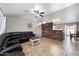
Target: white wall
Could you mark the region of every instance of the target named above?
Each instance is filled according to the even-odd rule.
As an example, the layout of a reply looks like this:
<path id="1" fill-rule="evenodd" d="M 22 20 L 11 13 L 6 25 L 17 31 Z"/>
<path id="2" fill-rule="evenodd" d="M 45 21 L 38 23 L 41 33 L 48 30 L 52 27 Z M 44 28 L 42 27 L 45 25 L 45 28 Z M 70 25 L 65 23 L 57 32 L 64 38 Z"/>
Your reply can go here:
<path id="1" fill-rule="evenodd" d="M 28 28 L 27 24 L 30 23 L 32 23 L 34 27 L 36 25 L 35 18 L 36 17 L 30 16 L 26 17 L 28 16 L 7 16 L 7 19 L 6 24 L 7 22 L 6 28 L 6 32 L 10 32 L 23 31 L 32 31 L 38 35 L 41 36 L 41 26 L 40 25 L 36 27 Z"/>
<path id="2" fill-rule="evenodd" d="M 52 20 L 53 19 L 59 18 L 60 19 L 60 23 L 66 23 L 75 22 L 79 21 L 79 4 L 74 4 L 76 5 L 73 5 L 69 7 L 63 9 L 50 14 L 46 16 L 51 22 Z"/>

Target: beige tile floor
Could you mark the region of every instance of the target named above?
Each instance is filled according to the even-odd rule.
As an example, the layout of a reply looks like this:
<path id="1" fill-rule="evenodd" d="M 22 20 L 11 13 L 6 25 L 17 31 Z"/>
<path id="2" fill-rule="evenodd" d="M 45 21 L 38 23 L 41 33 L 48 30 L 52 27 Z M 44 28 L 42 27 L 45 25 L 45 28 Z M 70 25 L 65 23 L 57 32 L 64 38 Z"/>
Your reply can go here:
<path id="1" fill-rule="evenodd" d="M 49 38 L 42 37 L 41 40 L 42 41 L 38 44 L 33 46 L 28 42 L 23 43 L 21 44 L 23 48 L 23 52 L 24 52 L 26 56 L 79 56 L 79 41 L 76 41 L 72 40 L 72 41 L 68 38 L 62 41 L 57 40 L 53 39 L 49 39 Z"/>

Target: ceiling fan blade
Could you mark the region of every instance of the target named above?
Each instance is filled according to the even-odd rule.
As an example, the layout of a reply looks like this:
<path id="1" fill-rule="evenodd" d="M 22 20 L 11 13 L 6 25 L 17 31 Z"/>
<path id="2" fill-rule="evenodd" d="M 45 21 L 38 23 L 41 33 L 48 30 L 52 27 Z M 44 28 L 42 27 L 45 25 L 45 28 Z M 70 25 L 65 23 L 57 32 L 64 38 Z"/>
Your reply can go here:
<path id="1" fill-rule="evenodd" d="M 44 14 L 46 12 L 42 12 L 39 14 Z"/>
<path id="2" fill-rule="evenodd" d="M 36 12 L 35 10 L 33 11 L 37 14 L 39 14 L 39 13 L 38 9 Z"/>
<path id="3" fill-rule="evenodd" d="M 41 15 L 39 16 L 43 17 L 45 16 Z"/>

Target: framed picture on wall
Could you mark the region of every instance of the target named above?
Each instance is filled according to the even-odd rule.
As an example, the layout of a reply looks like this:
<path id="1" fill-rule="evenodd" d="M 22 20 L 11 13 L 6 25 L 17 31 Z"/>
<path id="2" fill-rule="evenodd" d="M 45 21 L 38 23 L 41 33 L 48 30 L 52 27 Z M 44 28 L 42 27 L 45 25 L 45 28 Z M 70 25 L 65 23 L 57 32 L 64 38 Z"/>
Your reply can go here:
<path id="1" fill-rule="evenodd" d="M 32 23 L 28 23 L 28 28 L 32 28 Z"/>

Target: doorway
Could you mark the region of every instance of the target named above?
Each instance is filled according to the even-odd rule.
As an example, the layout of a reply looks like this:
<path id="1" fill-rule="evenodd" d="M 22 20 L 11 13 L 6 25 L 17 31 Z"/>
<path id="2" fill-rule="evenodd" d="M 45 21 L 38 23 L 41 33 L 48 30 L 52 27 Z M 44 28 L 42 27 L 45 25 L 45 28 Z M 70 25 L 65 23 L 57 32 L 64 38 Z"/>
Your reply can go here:
<path id="1" fill-rule="evenodd" d="M 70 25 L 65 25 L 65 37 L 69 37 L 71 32 L 71 34 L 76 34 L 76 29 L 77 31 L 76 27 L 77 29 L 76 24 L 68 24 Z"/>

